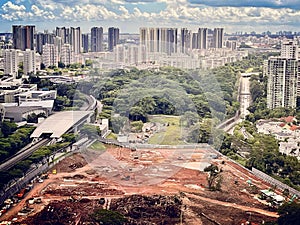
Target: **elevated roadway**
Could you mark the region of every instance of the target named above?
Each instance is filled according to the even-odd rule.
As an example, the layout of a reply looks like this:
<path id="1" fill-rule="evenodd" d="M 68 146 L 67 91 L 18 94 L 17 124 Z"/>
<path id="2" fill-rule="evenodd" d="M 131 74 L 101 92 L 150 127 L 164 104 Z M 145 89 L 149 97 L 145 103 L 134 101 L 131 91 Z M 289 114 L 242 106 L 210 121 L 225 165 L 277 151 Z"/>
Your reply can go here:
<path id="1" fill-rule="evenodd" d="M 43 139 L 35 144 L 34 144 L 30 147 L 23 148 L 20 152 L 16 153 L 13 157 L 8 160 L 0 165 L 0 171 L 4 171 L 9 169 L 13 167 L 15 165 L 22 160 L 27 158 L 28 157 L 35 151 L 42 146 L 47 145 L 52 140 L 48 139 Z"/>

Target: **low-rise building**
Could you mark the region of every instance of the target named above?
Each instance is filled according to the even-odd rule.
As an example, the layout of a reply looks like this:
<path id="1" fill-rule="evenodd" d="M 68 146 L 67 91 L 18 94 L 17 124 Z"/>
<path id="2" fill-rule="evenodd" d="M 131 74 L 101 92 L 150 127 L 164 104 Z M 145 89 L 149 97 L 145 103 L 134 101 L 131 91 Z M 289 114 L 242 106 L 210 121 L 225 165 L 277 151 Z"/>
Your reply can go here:
<path id="1" fill-rule="evenodd" d="M 260 133 L 273 135 L 279 142 L 279 152 L 283 153 L 284 154 L 297 157 L 300 161 L 300 127 L 294 124 L 291 123 L 297 121 L 293 118 L 291 117 L 287 117 L 285 118 L 281 118 L 281 121 L 261 120 L 259 120 L 256 124 L 257 131 Z"/>
<path id="2" fill-rule="evenodd" d="M 46 108 L 41 107 L 37 106 L 27 107 L 11 106 L 13 107 L 9 107 L 5 108 L 5 111 L 4 120 L 8 120 L 12 122 L 19 122 L 27 120 L 29 115 L 33 115 L 32 114 L 48 116 L 48 112 Z"/>
<path id="3" fill-rule="evenodd" d="M 18 93 L 16 97 L 18 98 L 20 104 L 23 102 L 29 102 L 40 101 L 51 100 L 55 100 L 57 95 L 57 91 L 56 90 L 44 91 L 40 91 L 34 90 L 36 91 L 29 91 L 19 94 Z"/>

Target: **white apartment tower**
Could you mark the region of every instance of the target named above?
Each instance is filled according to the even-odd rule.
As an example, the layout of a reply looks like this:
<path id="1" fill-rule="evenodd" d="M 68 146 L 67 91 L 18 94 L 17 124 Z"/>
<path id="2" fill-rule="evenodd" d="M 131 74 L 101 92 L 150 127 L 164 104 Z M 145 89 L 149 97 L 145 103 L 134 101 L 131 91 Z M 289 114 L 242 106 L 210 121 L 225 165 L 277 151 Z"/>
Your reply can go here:
<path id="1" fill-rule="evenodd" d="M 80 29 L 80 27 L 74 28 L 75 27 L 71 27 L 71 34 L 70 43 L 72 46 L 72 47 L 74 54 L 79 54 L 81 53 L 82 43 L 82 37 Z"/>
<path id="2" fill-rule="evenodd" d="M 188 53 L 190 48 L 191 48 L 191 32 L 186 28 L 182 28 L 181 31 L 180 41 L 180 45 L 181 53 Z"/>
<path id="3" fill-rule="evenodd" d="M 59 62 L 58 53 L 58 47 L 53 44 L 50 44 L 46 43 L 43 47 L 42 61 L 45 66 L 45 67 L 54 66 L 58 66 L 58 60 Z"/>
<path id="4" fill-rule="evenodd" d="M 70 44 L 64 44 L 62 47 L 60 57 L 60 61 L 66 65 L 70 65 L 70 64 L 74 63 L 74 55 L 72 47 Z"/>
<path id="5" fill-rule="evenodd" d="M 26 49 L 24 52 L 24 64 L 23 66 L 24 70 L 24 74 L 26 75 L 30 73 L 36 74 L 36 65 L 37 67 L 36 59 L 36 55 L 35 50 Z"/>
<path id="6" fill-rule="evenodd" d="M 198 48 L 201 49 L 208 49 L 208 29 L 206 28 L 199 28 L 198 31 Z"/>
<path id="7" fill-rule="evenodd" d="M 216 48 L 223 48 L 224 32 L 224 28 L 215 28 L 213 32 L 213 47 Z"/>
<path id="8" fill-rule="evenodd" d="M 299 49 L 298 44 L 297 46 L 297 42 L 293 41 L 289 41 L 287 42 L 283 42 L 281 46 L 281 58 L 294 59 L 298 59 Z"/>
<path id="9" fill-rule="evenodd" d="M 266 70 L 266 74 L 268 78 L 267 95 L 267 108 L 272 109 L 282 107 L 287 108 L 285 107 L 296 108 L 297 92 L 297 85 L 299 62 L 297 59 L 290 59 L 279 57 L 269 57 Z"/>
<path id="10" fill-rule="evenodd" d="M 271 57 L 265 62 L 264 69 L 264 73 L 268 78 L 267 101 L 267 107 L 270 109 L 281 107 L 285 107 L 296 108 L 297 104 L 297 97 L 300 96 L 300 64 L 298 52 L 299 51 L 299 47 L 296 42 L 292 41 L 283 42 L 281 46 L 281 53 L 280 57 Z"/>
<path id="11" fill-rule="evenodd" d="M 177 37 L 178 33 L 177 32 L 177 28 L 140 28 L 140 44 L 146 46 L 148 52 L 155 52 L 166 53 L 169 55 L 177 52 L 177 41 L 178 43 Z"/>
<path id="12" fill-rule="evenodd" d="M 18 62 L 19 64 L 18 55 L 18 50 L 12 49 L 6 49 L 8 50 L 4 50 L 4 74 L 12 75 L 15 79 L 18 73 Z"/>

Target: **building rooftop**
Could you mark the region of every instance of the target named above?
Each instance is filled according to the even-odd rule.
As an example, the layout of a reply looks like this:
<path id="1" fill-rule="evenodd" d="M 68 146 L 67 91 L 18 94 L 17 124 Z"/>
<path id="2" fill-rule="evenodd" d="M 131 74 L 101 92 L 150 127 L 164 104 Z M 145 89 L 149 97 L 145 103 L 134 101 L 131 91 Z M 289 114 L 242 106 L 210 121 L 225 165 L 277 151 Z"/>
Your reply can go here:
<path id="1" fill-rule="evenodd" d="M 44 108 L 48 108 L 52 109 L 54 104 L 54 100 L 45 100 L 43 101 L 38 101 L 26 102 L 22 102 L 20 105 L 20 107 L 26 107 L 39 106 Z"/>
<path id="2" fill-rule="evenodd" d="M 5 109 L 6 113 L 6 114 L 11 113 L 22 113 L 22 114 L 33 111 L 34 110 L 42 109 L 42 107 L 38 106 L 27 107 L 23 107 L 13 106 L 14 107 L 9 107 Z"/>
<path id="3" fill-rule="evenodd" d="M 43 134 L 51 134 L 49 138 L 58 138 L 60 137 L 74 126 L 84 120 L 87 121 L 87 118 L 94 112 L 92 111 L 64 111 L 62 112 L 58 112 L 44 120 L 34 131 L 31 136 L 31 138 L 37 138 L 41 136 Z"/>

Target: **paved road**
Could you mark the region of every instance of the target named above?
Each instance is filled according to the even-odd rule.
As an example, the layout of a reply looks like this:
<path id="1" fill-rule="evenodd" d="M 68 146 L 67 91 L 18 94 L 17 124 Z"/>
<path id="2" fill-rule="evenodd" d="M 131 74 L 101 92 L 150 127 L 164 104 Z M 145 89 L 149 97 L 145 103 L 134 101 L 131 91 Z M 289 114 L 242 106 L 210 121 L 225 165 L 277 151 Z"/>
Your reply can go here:
<path id="1" fill-rule="evenodd" d="M 240 100 L 240 104 L 241 118 L 244 119 L 247 114 L 248 116 L 249 112 L 248 110 L 247 110 L 251 103 L 250 85 L 250 78 L 248 77 L 242 77 L 241 80 L 241 87 Z"/>

